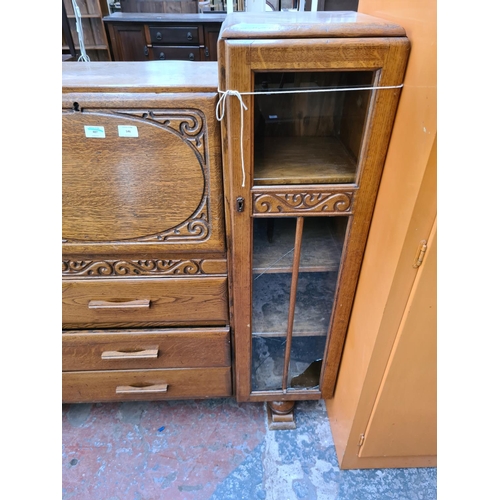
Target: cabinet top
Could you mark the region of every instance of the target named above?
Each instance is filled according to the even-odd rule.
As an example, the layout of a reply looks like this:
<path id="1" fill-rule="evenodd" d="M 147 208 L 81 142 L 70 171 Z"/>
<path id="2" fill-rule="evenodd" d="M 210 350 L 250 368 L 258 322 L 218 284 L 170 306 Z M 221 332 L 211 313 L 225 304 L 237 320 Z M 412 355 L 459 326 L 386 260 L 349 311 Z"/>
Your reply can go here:
<path id="1" fill-rule="evenodd" d="M 221 23 L 226 19 L 226 14 L 216 13 L 205 14 L 201 13 L 128 13 L 116 12 L 103 17 L 103 22 L 111 22 L 128 23 L 133 22 L 150 24 L 151 23 Z"/>
<path id="2" fill-rule="evenodd" d="M 228 14 L 221 28 L 220 37 L 224 39 L 268 39 L 291 38 L 336 38 L 406 36 L 405 30 L 400 26 L 386 20 L 352 11 L 339 11 L 297 12 L 275 12 L 239 12 Z"/>
<path id="3" fill-rule="evenodd" d="M 185 92 L 216 92 L 218 87 L 218 71 L 217 62 L 165 61 L 116 62 L 66 62 L 62 63 L 62 93 L 103 91 L 110 92 L 143 92 L 147 91 L 180 93 Z"/>

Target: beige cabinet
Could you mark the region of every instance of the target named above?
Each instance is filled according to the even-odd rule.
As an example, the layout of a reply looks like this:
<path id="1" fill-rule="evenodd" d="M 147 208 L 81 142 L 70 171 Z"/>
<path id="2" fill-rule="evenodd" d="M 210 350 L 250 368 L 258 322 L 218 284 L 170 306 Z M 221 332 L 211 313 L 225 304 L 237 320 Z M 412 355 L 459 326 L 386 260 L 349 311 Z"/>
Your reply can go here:
<path id="1" fill-rule="evenodd" d="M 420 457 L 435 455 L 437 446 L 436 411 L 437 390 L 436 381 L 437 350 L 436 339 L 436 277 L 437 261 L 436 225 L 434 225 L 427 244 L 426 255 L 415 281 L 390 357 L 364 437 L 359 450 L 359 457 L 398 457 L 410 450 L 412 454 Z"/>
<path id="2" fill-rule="evenodd" d="M 400 24 L 405 28 L 412 45 L 404 86 L 395 122 L 362 266 L 334 395 L 326 403 L 340 467 L 344 469 L 396 467 L 435 467 L 437 459 L 437 376 L 436 345 L 437 341 L 436 308 L 437 187 L 436 72 L 436 1 L 429 0 L 419 3 L 418 8 L 406 0 L 388 8 L 378 0 L 361 0 L 359 7 L 360 13 L 375 14 Z"/>

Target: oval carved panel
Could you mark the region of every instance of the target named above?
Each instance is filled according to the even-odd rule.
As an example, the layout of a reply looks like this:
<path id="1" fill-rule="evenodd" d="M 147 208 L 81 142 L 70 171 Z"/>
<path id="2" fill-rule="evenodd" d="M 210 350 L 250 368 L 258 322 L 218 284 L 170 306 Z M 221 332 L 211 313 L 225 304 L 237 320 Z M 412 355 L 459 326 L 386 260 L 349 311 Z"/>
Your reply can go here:
<path id="1" fill-rule="evenodd" d="M 124 114 L 100 112 L 63 113 L 63 170 L 62 174 L 63 190 L 62 208 L 63 222 L 63 239 L 70 241 L 111 241 L 134 240 L 152 236 L 164 240 L 166 232 L 179 233 L 178 227 L 185 223 L 196 224 L 199 217 L 206 223 L 198 212 L 206 205 L 205 181 L 203 157 L 199 150 L 203 126 L 201 117 L 187 113 L 173 128 L 166 115 L 160 121 Z M 86 132 L 85 127 L 97 127 Z M 93 131 L 97 136 L 89 136 Z M 194 230 L 193 234 L 201 232 Z"/>

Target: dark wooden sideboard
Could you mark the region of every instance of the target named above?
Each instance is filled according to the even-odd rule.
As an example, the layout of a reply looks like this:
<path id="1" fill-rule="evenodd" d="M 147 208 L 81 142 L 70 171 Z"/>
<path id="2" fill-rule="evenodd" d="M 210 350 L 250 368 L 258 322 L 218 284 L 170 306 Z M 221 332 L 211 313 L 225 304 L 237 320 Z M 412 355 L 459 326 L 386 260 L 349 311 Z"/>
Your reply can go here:
<path id="1" fill-rule="evenodd" d="M 207 61 L 217 61 L 217 41 L 222 23 L 225 18 L 225 14 L 186 14 L 138 13 L 115 13 L 103 18 L 109 40 L 113 61 L 143 61 L 166 60 Z"/>

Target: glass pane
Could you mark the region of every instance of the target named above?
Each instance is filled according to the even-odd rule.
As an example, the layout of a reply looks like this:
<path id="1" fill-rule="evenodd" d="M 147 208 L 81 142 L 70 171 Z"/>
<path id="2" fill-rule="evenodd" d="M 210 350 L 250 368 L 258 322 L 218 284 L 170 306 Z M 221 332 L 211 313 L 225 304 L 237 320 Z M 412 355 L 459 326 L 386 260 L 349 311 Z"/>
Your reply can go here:
<path id="1" fill-rule="evenodd" d="M 288 366 L 287 387 L 292 388 L 316 387 L 319 383 L 319 376 L 326 343 L 346 227 L 347 217 L 310 217 L 304 219 L 299 268 L 297 275 L 297 283 L 290 362 Z M 294 246 L 297 220 L 293 218 L 258 219 L 254 220 L 253 257 L 252 320 L 252 390 L 281 390 L 283 381 L 287 331 L 293 275 L 293 257 L 296 250 Z"/>
<path id="2" fill-rule="evenodd" d="M 372 90 L 353 90 L 371 86 L 374 79 L 374 71 L 331 71 L 327 72 L 255 72 L 255 92 L 263 92 L 255 96 L 254 117 L 255 150 L 254 161 L 254 185 L 326 183 L 355 183 L 362 138 Z M 328 89 L 352 89 L 339 91 L 324 91 Z"/>
<path id="3" fill-rule="evenodd" d="M 288 316 L 290 299 L 291 273 L 294 248 L 295 228 L 295 219 L 254 219 L 253 258 L 252 309 L 252 330 L 253 334 L 252 349 L 252 390 L 282 390 L 283 367 L 286 341 L 286 324 Z"/>

